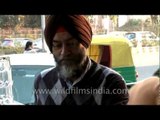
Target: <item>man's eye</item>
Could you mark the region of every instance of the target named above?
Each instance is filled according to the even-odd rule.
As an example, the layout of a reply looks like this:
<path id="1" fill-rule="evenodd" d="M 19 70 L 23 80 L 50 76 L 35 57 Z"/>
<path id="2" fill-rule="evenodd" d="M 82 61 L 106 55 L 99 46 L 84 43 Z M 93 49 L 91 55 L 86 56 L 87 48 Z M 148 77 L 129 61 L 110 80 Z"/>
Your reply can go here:
<path id="1" fill-rule="evenodd" d="M 74 43 L 67 43 L 67 46 L 74 46 Z"/>
<path id="2" fill-rule="evenodd" d="M 75 42 L 71 42 L 67 43 L 67 46 L 72 47 L 72 48 L 77 46 L 77 43 Z"/>
<path id="3" fill-rule="evenodd" d="M 63 46 L 60 44 L 54 43 L 53 46 L 55 48 L 59 48 Z"/>

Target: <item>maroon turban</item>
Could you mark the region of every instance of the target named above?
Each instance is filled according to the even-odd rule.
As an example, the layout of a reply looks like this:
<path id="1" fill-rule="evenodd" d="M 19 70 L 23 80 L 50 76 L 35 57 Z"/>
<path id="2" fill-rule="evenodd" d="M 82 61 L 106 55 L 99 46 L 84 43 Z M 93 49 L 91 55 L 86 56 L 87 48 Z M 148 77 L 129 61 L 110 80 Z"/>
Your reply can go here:
<path id="1" fill-rule="evenodd" d="M 45 39 L 48 46 L 51 52 L 52 52 L 52 42 L 54 35 L 55 35 L 57 30 L 59 26 L 63 26 L 69 33 L 81 43 L 84 47 L 88 48 L 91 42 L 92 38 L 92 31 L 91 27 L 89 23 L 83 15 L 52 15 L 54 16 L 49 16 L 46 22 L 46 26 L 44 32 Z"/>

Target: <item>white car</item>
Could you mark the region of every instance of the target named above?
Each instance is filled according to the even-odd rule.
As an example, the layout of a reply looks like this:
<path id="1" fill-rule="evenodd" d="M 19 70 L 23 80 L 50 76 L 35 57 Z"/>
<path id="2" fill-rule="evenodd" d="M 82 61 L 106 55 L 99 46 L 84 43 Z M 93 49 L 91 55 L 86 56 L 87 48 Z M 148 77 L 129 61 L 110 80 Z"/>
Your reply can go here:
<path id="1" fill-rule="evenodd" d="M 5 56 L 9 56 L 10 60 L 11 68 L 12 72 L 13 88 L 13 94 L 14 100 L 20 103 L 25 104 L 32 104 L 34 101 L 34 81 L 36 76 L 43 70 L 48 68 L 55 67 L 56 65 L 52 54 L 44 53 L 38 53 L 36 54 L 17 54 L 7 55 Z"/>
<path id="2" fill-rule="evenodd" d="M 25 47 L 27 41 L 33 41 L 33 39 L 27 38 L 6 38 L 2 40 L 1 48 L 2 47 Z"/>
<path id="3" fill-rule="evenodd" d="M 37 38 L 37 39 L 33 41 L 33 45 L 34 49 L 38 52 L 45 52 L 50 53 L 50 51 L 44 39 L 43 41 L 42 38 Z"/>

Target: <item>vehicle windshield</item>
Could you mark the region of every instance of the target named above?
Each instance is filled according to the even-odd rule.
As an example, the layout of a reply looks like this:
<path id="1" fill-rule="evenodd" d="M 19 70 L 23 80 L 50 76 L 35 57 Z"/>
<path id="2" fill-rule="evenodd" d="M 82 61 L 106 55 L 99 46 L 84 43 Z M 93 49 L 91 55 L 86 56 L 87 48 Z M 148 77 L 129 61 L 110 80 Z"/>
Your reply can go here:
<path id="1" fill-rule="evenodd" d="M 127 38 L 130 40 L 135 39 L 136 36 L 135 33 L 126 33 L 125 36 Z"/>
<path id="2" fill-rule="evenodd" d="M 3 40 L 2 45 L 2 46 L 6 47 L 4 46 L 13 46 L 13 41 L 11 40 Z"/>

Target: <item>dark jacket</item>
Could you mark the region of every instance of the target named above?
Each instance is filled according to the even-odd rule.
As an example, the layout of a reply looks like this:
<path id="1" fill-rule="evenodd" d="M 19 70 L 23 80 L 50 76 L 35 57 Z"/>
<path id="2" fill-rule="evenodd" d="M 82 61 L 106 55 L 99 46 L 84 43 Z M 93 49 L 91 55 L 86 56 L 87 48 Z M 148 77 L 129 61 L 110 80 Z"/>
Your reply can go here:
<path id="1" fill-rule="evenodd" d="M 123 105 L 127 104 L 128 100 L 128 91 L 124 80 L 120 74 L 109 68 L 98 64 L 93 61 L 91 61 L 91 66 L 90 68 L 82 79 L 72 87 L 72 89 L 67 94 L 60 105 Z M 39 74 L 35 81 L 35 104 L 38 105 L 56 105 L 56 99 L 55 94 L 57 93 L 50 92 L 54 86 L 58 81 L 58 77 L 57 73 L 56 68 L 51 68 L 53 69 L 46 70 Z M 77 92 L 78 90 L 82 90 L 81 92 Z M 43 91 L 43 93 L 38 91 Z"/>

